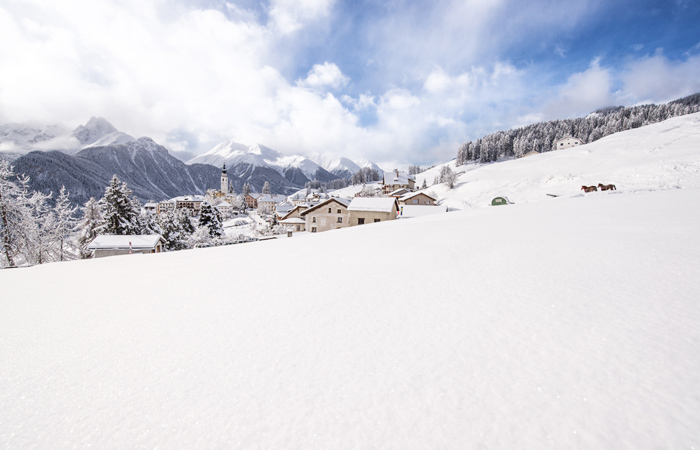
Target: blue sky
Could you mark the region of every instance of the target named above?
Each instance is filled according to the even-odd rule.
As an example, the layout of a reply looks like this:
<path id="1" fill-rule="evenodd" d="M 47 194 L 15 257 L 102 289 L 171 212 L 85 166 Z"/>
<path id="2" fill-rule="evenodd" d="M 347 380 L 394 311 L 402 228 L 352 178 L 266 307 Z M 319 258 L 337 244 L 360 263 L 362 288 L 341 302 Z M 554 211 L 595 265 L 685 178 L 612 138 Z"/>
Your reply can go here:
<path id="1" fill-rule="evenodd" d="M 499 130 L 543 120 L 581 116 L 604 106 L 666 101 L 700 91 L 700 1 L 504 0 L 363 1 L 303 0 L 286 1 L 156 0 L 149 2 L 122 0 L 63 1 L 51 6 L 40 0 L 0 1 L 0 26 L 11 45 L 0 48 L 0 121 L 58 123 L 73 127 L 94 115 L 103 116 L 120 129 L 135 136 L 148 135 L 172 149 L 202 153 L 226 138 L 247 144 L 262 143 L 286 153 L 326 152 L 373 160 L 388 166 L 427 165 L 453 159 L 460 143 Z"/>

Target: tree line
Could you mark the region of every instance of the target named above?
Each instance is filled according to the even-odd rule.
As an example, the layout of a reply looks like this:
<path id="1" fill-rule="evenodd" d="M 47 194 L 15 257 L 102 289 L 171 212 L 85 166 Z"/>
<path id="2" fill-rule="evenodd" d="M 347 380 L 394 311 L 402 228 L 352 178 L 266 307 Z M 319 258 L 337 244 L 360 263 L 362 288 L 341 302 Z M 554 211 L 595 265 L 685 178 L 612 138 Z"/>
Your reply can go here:
<path id="1" fill-rule="evenodd" d="M 456 164 L 462 165 L 468 162 L 476 162 L 485 163 L 508 157 L 520 157 L 532 151 L 545 152 L 553 150 L 553 144 L 559 139 L 570 136 L 579 138 L 585 143 L 589 143 L 611 134 L 659 122 L 673 117 L 700 112 L 700 93 L 683 98 L 661 105 L 653 104 L 629 107 L 616 107 L 601 109 L 583 118 L 557 120 L 537 123 L 507 131 L 501 131 L 485 136 L 480 139 L 462 144 L 457 153 Z"/>
<path id="2" fill-rule="evenodd" d="M 227 239 L 223 229 L 223 220 L 218 210 L 207 202 L 203 203 L 198 217 L 195 222 L 184 208 L 155 215 L 141 213 L 141 205 L 127 185 L 114 175 L 105 189 L 103 197 L 98 200 L 91 198 L 79 209 L 70 205 L 69 193 L 62 187 L 52 208 L 47 201 L 53 196 L 29 190 L 29 177 L 15 174 L 11 165 L 6 161 L 0 161 L 0 267 L 12 267 L 92 257 L 87 245 L 100 235 L 125 235 L 158 234 L 164 238 L 166 251 L 179 250 L 204 245 L 215 245 L 226 243 Z"/>

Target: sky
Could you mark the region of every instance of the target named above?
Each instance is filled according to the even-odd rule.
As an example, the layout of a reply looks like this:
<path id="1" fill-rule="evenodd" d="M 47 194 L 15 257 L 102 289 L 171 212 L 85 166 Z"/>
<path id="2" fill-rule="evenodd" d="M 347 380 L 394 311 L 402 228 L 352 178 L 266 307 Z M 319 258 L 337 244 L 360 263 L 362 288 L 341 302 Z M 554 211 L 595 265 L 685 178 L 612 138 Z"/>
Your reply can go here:
<path id="1" fill-rule="evenodd" d="M 583 116 L 601 107 L 664 102 L 700 91 L 700 2 L 693 0 L 652 1 L 554 0 L 433 0 L 429 1 L 245 0 L 104 0 L 47 2 L 43 0 L 0 0 L 0 27 L 4 41 L 0 48 L 0 123 L 57 123 L 72 128 L 98 115 L 133 137 L 149 136 L 170 149 L 201 154 L 228 138 L 247 145 L 260 143 L 287 154 L 329 153 L 355 158 L 367 158 L 388 167 L 415 164 L 427 166 L 454 158 L 460 143 L 494 132 L 545 120 Z"/>

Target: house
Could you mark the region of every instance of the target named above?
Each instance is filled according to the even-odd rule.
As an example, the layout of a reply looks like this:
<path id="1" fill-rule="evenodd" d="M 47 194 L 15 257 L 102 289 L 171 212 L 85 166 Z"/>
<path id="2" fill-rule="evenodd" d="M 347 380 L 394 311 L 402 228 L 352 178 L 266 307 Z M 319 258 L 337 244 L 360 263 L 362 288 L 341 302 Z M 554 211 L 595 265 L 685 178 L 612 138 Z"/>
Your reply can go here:
<path id="1" fill-rule="evenodd" d="M 257 209 L 258 213 L 265 214 L 271 214 L 275 212 L 275 208 L 277 204 L 285 202 L 287 196 L 281 195 L 264 194 L 257 198 Z"/>
<path id="2" fill-rule="evenodd" d="M 275 208 L 275 214 L 277 215 L 277 219 L 280 220 L 296 207 L 293 203 L 286 201 L 285 202 L 277 204 Z"/>
<path id="3" fill-rule="evenodd" d="M 350 226 L 360 225 L 368 223 L 372 223 L 396 219 L 399 209 L 399 205 L 397 199 L 392 197 L 354 197 L 348 208 L 350 215 Z"/>
<path id="4" fill-rule="evenodd" d="M 157 212 L 158 214 L 174 212 L 175 210 L 175 201 L 173 200 L 166 200 L 159 202 L 157 205 Z"/>
<path id="5" fill-rule="evenodd" d="M 391 172 L 385 172 L 383 176 L 383 181 L 382 192 L 386 195 L 396 190 L 403 188 L 412 191 L 415 186 L 415 179 L 413 175 L 409 175 L 405 172 L 401 172 L 396 170 Z"/>
<path id="6" fill-rule="evenodd" d="M 320 203 L 301 212 L 299 216 L 305 219 L 305 229 L 313 233 L 327 231 L 333 229 L 343 228 L 349 226 L 350 216 L 348 212 L 348 207 L 350 200 L 342 198 L 330 198 Z"/>
<path id="7" fill-rule="evenodd" d="M 244 199 L 248 209 L 256 209 L 258 205 L 257 200 L 262 194 L 258 193 L 247 193 Z"/>
<path id="8" fill-rule="evenodd" d="M 232 204 L 225 200 L 223 200 L 214 206 L 219 212 L 223 217 L 229 217 L 233 214 L 234 208 Z"/>
<path id="9" fill-rule="evenodd" d="M 183 196 L 174 198 L 176 210 L 180 209 L 184 209 L 192 216 L 198 216 L 201 209 L 201 206 L 204 200 L 204 197 L 200 195 L 193 195 L 191 196 Z"/>
<path id="10" fill-rule="evenodd" d="M 584 144 L 581 140 L 577 138 L 569 136 L 558 140 L 554 142 L 553 149 L 558 150 L 568 148 Z"/>
<path id="11" fill-rule="evenodd" d="M 437 206 L 437 199 L 423 192 L 416 192 L 407 194 L 399 198 L 399 205 L 422 205 Z"/>
<path id="12" fill-rule="evenodd" d="M 92 251 L 93 258 L 127 254 L 137 254 L 158 253 L 162 252 L 165 241 L 161 236 L 157 234 L 151 235 L 102 235 L 98 236 L 89 244 L 87 248 Z"/>

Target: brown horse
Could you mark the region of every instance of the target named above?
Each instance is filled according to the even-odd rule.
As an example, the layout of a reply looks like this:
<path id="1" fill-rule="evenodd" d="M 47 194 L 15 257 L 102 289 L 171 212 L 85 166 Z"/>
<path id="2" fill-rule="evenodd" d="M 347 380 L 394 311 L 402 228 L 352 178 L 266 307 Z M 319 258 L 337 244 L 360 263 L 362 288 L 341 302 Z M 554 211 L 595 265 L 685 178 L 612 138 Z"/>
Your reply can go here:
<path id="1" fill-rule="evenodd" d="M 583 186 L 582 185 L 581 190 L 584 190 L 584 192 L 589 193 L 587 192 L 597 191 L 597 187 L 595 186 Z"/>
<path id="2" fill-rule="evenodd" d="M 603 191 L 612 190 L 616 190 L 616 186 L 613 184 L 604 185 L 601 183 L 599 183 L 598 187 Z"/>

